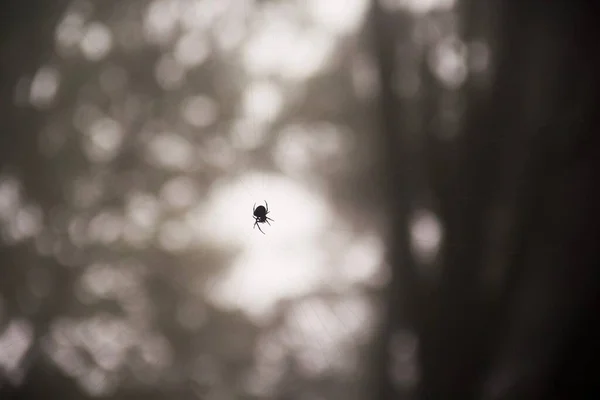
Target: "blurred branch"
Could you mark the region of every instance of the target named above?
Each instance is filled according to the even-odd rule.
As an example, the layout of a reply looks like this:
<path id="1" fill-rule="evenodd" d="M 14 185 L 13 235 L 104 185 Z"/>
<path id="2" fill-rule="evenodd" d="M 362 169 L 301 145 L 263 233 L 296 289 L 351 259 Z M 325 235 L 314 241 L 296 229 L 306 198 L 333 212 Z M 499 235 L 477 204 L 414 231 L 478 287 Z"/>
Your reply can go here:
<path id="1" fill-rule="evenodd" d="M 381 340 L 387 344 L 390 332 L 409 321 L 415 324 L 421 340 L 421 379 L 418 398 L 445 398 L 450 393 L 465 398 L 477 398 L 493 354 L 508 352 L 513 363 L 535 338 L 552 337 L 551 341 L 538 349 L 536 359 L 527 371 L 535 370 L 536 379 L 524 379 L 516 393 L 539 393 L 550 370 L 550 362 L 564 337 L 557 329 L 568 321 L 576 323 L 575 304 L 583 306 L 594 284 L 589 268 L 596 256 L 582 241 L 577 247 L 573 244 L 576 237 L 597 237 L 597 231 L 586 231 L 582 226 L 586 211 L 592 216 L 592 182 L 597 181 L 592 153 L 598 148 L 597 136 L 588 134 L 595 129 L 597 109 L 593 100 L 598 89 L 597 74 L 598 67 L 597 52 L 591 44 L 593 15 L 597 15 L 595 6 L 589 6 L 587 15 L 571 3 L 557 2 L 550 6 L 540 1 L 509 5 L 493 1 L 484 2 L 462 1 L 459 10 L 464 21 L 462 35 L 468 43 L 484 31 L 481 15 L 496 19 L 495 27 L 486 32 L 493 56 L 493 83 L 489 93 L 482 92 L 469 79 L 462 91 L 467 103 L 460 134 L 453 144 L 441 145 L 428 133 L 426 153 L 431 155 L 434 190 L 438 196 L 445 234 L 442 253 L 441 278 L 426 302 L 419 301 L 420 291 L 407 246 L 409 205 L 419 194 L 420 186 L 414 183 L 415 154 L 421 154 L 399 133 L 403 130 L 396 117 L 402 105 L 393 92 L 395 45 L 405 32 L 392 29 L 392 19 L 397 26 L 403 26 L 398 15 L 389 15 L 375 2 L 371 20 L 380 71 L 382 119 L 388 145 L 391 210 L 393 229 L 390 258 L 393 268 L 386 327 Z M 394 396 L 384 355 L 380 359 L 380 399 Z M 578 266 L 581 275 L 592 282 L 584 286 L 584 278 L 570 279 L 565 269 L 575 254 L 587 254 Z M 571 284 L 582 289 L 560 303 L 563 314 L 552 311 L 553 297 L 569 289 Z M 507 330 L 512 332 L 508 347 L 495 348 L 496 343 Z M 551 259 L 542 254 L 558 247 L 566 246 Z M 531 324 L 526 323 L 535 313 L 546 313 Z M 385 343 L 379 343 L 381 354 L 386 352 Z M 560 113 L 563 124 L 554 117 Z M 520 305 L 525 300 L 532 308 Z M 517 368 L 509 363 L 504 368 Z"/>

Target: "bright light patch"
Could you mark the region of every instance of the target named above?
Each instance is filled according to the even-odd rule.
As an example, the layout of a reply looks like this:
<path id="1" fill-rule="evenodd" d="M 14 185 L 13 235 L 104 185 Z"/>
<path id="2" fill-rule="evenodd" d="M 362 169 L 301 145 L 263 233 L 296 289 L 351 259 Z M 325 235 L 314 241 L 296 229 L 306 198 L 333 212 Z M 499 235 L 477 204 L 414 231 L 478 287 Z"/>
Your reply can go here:
<path id="1" fill-rule="evenodd" d="M 30 92 L 30 100 L 33 105 L 37 107 L 42 107 L 51 104 L 55 97 L 59 87 L 60 81 L 60 74 L 55 68 L 49 67 L 43 67 L 38 70 L 31 85 Z"/>
<path id="2" fill-rule="evenodd" d="M 467 66 L 467 48 L 459 39 L 450 37 L 440 41 L 430 55 L 429 59 L 430 67 L 434 73 L 443 84 L 450 89 L 455 89 L 461 86 L 466 80 L 468 71 Z"/>
<path id="3" fill-rule="evenodd" d="M 277 85 L 269 82 L 255 82 L 248 86 L 245 91 L 243 97 L 243 110 L 247 117 L 261 122 L 269 122 L 276 118 L 280 112 L 283 106 L 283 96 Z"/>
<path id="4" fill-rule="evenodd" d="M 276 74 L 290 80 L 300 80 L 308 78 L 318 73 L 326 64 L 334 49 L 335 42 L 332 36 L 326 31 L 317 29 L 301 29 L 290 21 L 277 19 L 267 21 L 250 39 L 244 49 L 243 62 L 248 71 L 256 75 L 264 75 Z"/>
<path id="5" fill-rule="evenodd" d="M 440 222 L 436 215 L 430 211 L 426 210 L 422 210 L 414 214 L 412 219 L 410 228 L 411 240 L 411 248 L 416 258 L 421 262 L 426 264 L 431 262 L 437 253 L 442 239 L 442 227 Z"/>
<path id="6" fill-rule="evenodd" d="M 147 229 L 153 228 L 156 224 L 159 217 L 159 204 L 156 198 L 153 195 L 136 192 L 134 192 L 129 194 L 126 204 L 126 212 L 127 218 L 140 227 Z"/>
<path id="7" fill-rule="evenodd" d="M 162 187 L 160 193 L 161 197 L 165 204 L 174 209 L 184 209 L 190 206 L 197 201 L 199 194 L 199 189 L 194 179 L 186 176 L 181 176 L 176 178 L 173 178 L 165 183 Z"/>
<path id="8" fill-rule="evenodd" d="M 286 247 L 291 243 L 312 238 L 326 227 L 331 215 L 324 201 L 293 181 L 280 176 L 255 173 L 249 173 L 231 184 L 222 184 L 214 187 L 208 197 L 204 207 L 193 210 L 190 214 L 191 224 L 201 237 L 218 243 L 229 244 L 235 243 L 247 246 L 262 245 Z M 265 199 L 268 203 L 272 226 L 265 224 L 260 226 L 267 235 L 262 235 L 257 229 L 253 229 L 253 205 L 264 205 Z"/>
<path id="9" fill-rule="evenodd" d="M 177 5 L 174 1 L 156 0 L 149 4 L 146 13 L 144 21 L 144 29 L 147 40 L 153 43 L 157 43 L 161 44 L 165 43 L 170 39 L 174 32 L 179 18 L 179 14 Z"/>
<path id="10" fill-rule="evenodd" d="M 30 347 L 33 336 L 33 331 L 31 325 L 25 321 L 12 321 L 0 337 L 0 368 L 6 371 L 10 374 L 14 373 L 21 365 L 22 359 L 26 352 Z"/>
<path id="11" fill-rule="evenodd" d="M 383 245 L 377 236 L 368 236 L 361 239 L 346 252 L 342 266 L 343 277 L 346 282 L 356 283 L 374 280 L 377 278 L 382 266 L 384 250 Z"/>
<path id="12" fill-rule="evenodd" d="M 284 171 L 291 174 L 300 174 L 308 170 L 313 165 L 313 155 L 311 154 L 307 145 L 309 132 L 305 127 L 298 125 L 288 125 L 278 134 L 278 140 L 274 149 L 274 159 L 278 166 Z"/>
<path id="13" fill-rule="evenodd" d="M 87 137 L 84 143 L 84 150 L 90 160 L 94 162 L 109 162 L 116 156 L 121 147 L 124 134 L 122 127 L 118 122 L 110 118 L 102 118 L 92 123 L 86 132 Z"/>
<path id="14" fill-rule="evenodd" d="M 310 0 L 305 3 L 312 16 L 327 29 L 339 34 L 346 34 L 355 31 L 361 24 L 365 15 L 369 4 L 369 0 Z"/>
<path id="15" fill-rule="evenodd" d="M 195 67 L 205 62 L 210 54 L 210 48 L 206 39 L 203 34 L 191 33 L 180 38 L 176 45 L 174 54 L 177 61 L 181 64 L 187 67 Z"/>
<path id="16" fill-rule="evenodd" d="M 71 48 L 77 46 L 80 42 L 85 30 L 84 28 L 85 20 L 83 16 L 77 13 L 68 13 L 58 25 L 55 32 L 55 39 L 58 46 L 63 49 Z"/>
<path id="17" fill-rule="evenodd" d="M 156 163 L 164 168 L 179 169 L 186 169 L 190 167 L 194 160 L 193 148 L 189 142 L 184 138 L 176 134 L 170 133 L 163 133 L 154 137 L 148 144 L 148 156 Z"/>
<path id="18" fill-rule="evenodd" d="M 308 243 L 304 243 L 287 249 L 280 246 L 266 249 L 257 245 L 248 251 L 242 253 L 223 280 L 208 293 L 216 302 L 226 307 L 241 308 L 256 317 L 268 316 L 276 302 L 284 298 L 290 298 L 309 293 L 329 280 L 328 271 L 325 266 L 323 250 L 314 247 Z"/>
<path id="19" fill-rule="evenodd" d="M 190 97 L 185 100 L 182 105 L 181 112 L 184 119 L 191 125 L 202 128 L 207 127 L 214 123 L 217 119 L 219 114 L 219 106 L 212 98 L 202 95 L 198 95 L 196 96 Z"/>
<path id="20" fill-rule="evenodd" d="M 283 177 L 271 175 L 253 174 L 243 177 L 233 184 L 225 184 L 215 187 L 205 207 L 196 210 L 189 215 L 189 223 L 196 231 L 197 237 L 227 246 L 241 246 L 242 250 L 226 276 L 219 277 L 217 282 L 207 283 L 208 295 L 217 303 L 227 307 L 239 307 L 256 317 L 263 317 L 269 314 L 273 305 L 280 299 L 306 293 L 330 281 L 332 272 L 325 262 L 326 249 L 317 241 L 332 215 L 324 202 L 301 186 Z M 264 235 L 253 227 L 254 221 L 252 214 L 254 204 L 263 206 L 266 199 L 272 220 L 271 225 L 261 224 Z"/>
<path id="21" fill-rule="evenodd" d="M 98 22 L 90 24 L 80 43 L 81 50 L 86 58 L 91 61 L 97 61 L 105 57 L 111 49 L 113 44 L 112 35 L 109 29 L 103 24 Z"/>
<path id="22" fill-rule="evenodd" d="M 230 135 L 233 146 L 239 149 L 248 150 L 258 148 L 264 142 L 267 131 L 264 126 L 257 124 L 255 120 L 248 116 L 247 118 L 235 120 L 230 129 Z"/>

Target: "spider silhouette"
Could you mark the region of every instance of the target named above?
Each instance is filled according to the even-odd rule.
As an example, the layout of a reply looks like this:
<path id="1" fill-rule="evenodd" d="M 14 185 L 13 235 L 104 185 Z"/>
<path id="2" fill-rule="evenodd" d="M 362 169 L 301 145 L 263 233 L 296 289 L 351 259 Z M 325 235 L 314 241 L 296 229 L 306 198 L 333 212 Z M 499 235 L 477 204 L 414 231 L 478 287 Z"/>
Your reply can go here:
<path id="1" fill-rule="evenodd" d="M 255 220 L 255 224 L 254 222 L 253 229 L 257 226 L 261 233 L 265 234 L 262 230 L 258 224 L 261 223 L 265 223 L 265 222 L 270 225 L 269 221 L 275 221 L 268 217 L 267 216 L 268 213 L 269 215 L 268 204 L 265 199 L 265 203 L 266 207 L 261 205 L 260 204 L 257 208 L 255 203 L 254 205 L 253 210 L 253 217 Z"/>

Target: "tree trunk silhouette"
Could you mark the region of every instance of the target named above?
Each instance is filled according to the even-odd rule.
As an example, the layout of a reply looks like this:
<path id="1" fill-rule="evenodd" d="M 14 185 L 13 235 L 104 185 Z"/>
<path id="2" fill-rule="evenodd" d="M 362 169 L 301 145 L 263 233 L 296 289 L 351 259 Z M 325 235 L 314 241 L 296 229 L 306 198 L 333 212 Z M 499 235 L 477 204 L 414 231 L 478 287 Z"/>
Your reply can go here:
<path id="1" fill-rule="evenodd" d="M 468 99 L 461 132 L 452 146 L 434 150 L 435 140 L 430 141 L 425 153 L 435 151 L 432 171 L 447 170 L 439 177 L 430 177 L 440 204 L 440 216 L 446 233 L 442 251 L 441 274 L 433 291 L 424 292 L 416 278 L 408 250 L 407 220 L 414 187 L 406 171 L 414 170 L 416 156 L 407 147 L 402 128 L 395 120 L 401 104 L 393 93 L 394 47 L 402 33 L 386 30 L 392 23 L 376 1 L 374 5 L 373 26 L 380 71 L 384 128 L 389 140 L 392 187 L 394 235 L 390 257 L 393 267 L 387 333 L 380 344 L 381 376 L 379 398 L 396 398 L 389 372 L 389 357 L 385 343 L 402 324 L 414 325 L 420 338 L 421 376 L 416 399 L 453 398 L 544 398 L 551 390 L 551 376 L 559 382 L 564 393 L 576 386 L 574 376 L 551 375 L 562 349 L 568 356 L 567 337 L 582 337 L 584 322 L 593 318 L 590 310 L 598 281 L 598 254 L 592 245 L 598 241 L 598 166 L 598 52 L 593 37 L 598 14 L 597 6 L 580 2 L 488 2 L 462 1 L 459 9 L 464 21 L 462 37 L 468 41 L 481 35 L 481 29 L 491 29 L 482 21 L 494 22 L 489 42 L 492 47 L 494 76 L 489 96 L 481 97 L 468 81 L 464 90 Z M 588 378 L 581 376 L 580 382 L 594 382 L 590 370 Z M 564 355 L 565 363 L 576 361 Z M 442 154 L 451 149 L 459 154 Z"/>

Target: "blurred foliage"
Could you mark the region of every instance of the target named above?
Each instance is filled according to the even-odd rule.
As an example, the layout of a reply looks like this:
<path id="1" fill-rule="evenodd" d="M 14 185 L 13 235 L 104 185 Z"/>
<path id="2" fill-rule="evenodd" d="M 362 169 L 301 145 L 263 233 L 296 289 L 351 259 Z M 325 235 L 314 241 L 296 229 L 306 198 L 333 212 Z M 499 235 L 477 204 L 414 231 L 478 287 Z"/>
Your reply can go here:
<path id="1" fill-rule="evenodd" d="M 222 183 L 247 189 L 251 173 L 258 173 L 267 186 L 269 176 L 284 178 L 320 195 L 316 201 L 337 203 L 337 217 L 350 227 L 328 226 L 315 239 L 338 236 L 325 250 L 330 264 L 343 266 L 343 253 L 336 249 L 368 251 L 363 263 L 381 263 L 378 249 L 369 238 L 381 231 L 381 204 L 373 130 L 373 66 L 369 64 L 360 27 L 369 4 L 355 0 L 344 22 L 316 2 L 192 1 L 169 0 L 96 2 L 77 0 L 51 9 L 57 17 L 17 10 L 32 29 L 14 31 L 1 51 L 8 55 L 17 43 L 40 42 L 30 55 L 23 51 L 9 78 L 11 104 L 2 103 L 11 118 L 2 120 L 9 133 L 2 135 L 3 160 L 0 178 L 0 212 L 2 224 L 1 339 L 2 390 L 8 395 L 42 398 L 50 392 L 63 399 L 92 397 L 129 398 L 138 394 L 146 397 L 269 398 L 292 396 L 361 397 L 363 367 L 356 362 L 368 347 L 373 305 L 368 292 L 379 287 L 366 282 L 369 274 L 342 288 L 328 280 L 299 294 L 280 297 L 268 317 L 252 318 L 243 307 L 225 307 L 214 300 L 213 289 L 224 281 L 236 260 L 246 263 L 247 242 L 213 241 L 205 218 Z M 263 200 L 260 187 L 247 202 Z M 248 211 L 247 226 L 251 226 L 250 204 L 241 204 Z M 307 251 L 324 251 L 310 244 Z M 218 214 L 227 227 L 228 217 Z"/>
<path id="2" fill-rule="evenodd" d="M 493 339 L 502 329 L 500 318 L 520 268 L 526 271 L 527 236 L 547 181 L 538 179 L 549 163 L 564 167 L 586 130 L 574 123 L 592 103 L 591 67 L 572 67 L 565 62 L 589 53 L 575 46 L 581 38 L 560 24 L 561 5 L 544 12 L 494 1 L 343 0 L 277 1 L 239 0 L 77 0 L 52 3 L 39 0 L 33 8 L 11 1 L 1 6 L 7 22 L 0 27 L 0 232 L 0 397 L 82 399 L 193 399 L 352 399 L 432 397 L 468 385 L 481 383 Z M 264 236 L 252 228 L 251 206 L 267 200 L 274 220 Z M 543 28 L 530 35 L 527 26 L 534 20 Z"/>

